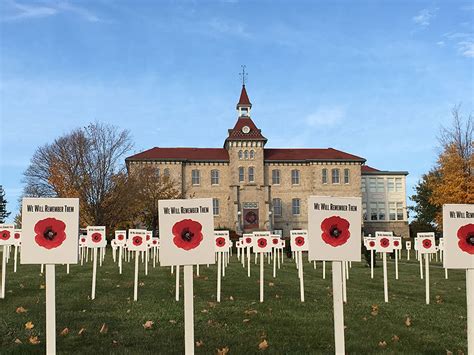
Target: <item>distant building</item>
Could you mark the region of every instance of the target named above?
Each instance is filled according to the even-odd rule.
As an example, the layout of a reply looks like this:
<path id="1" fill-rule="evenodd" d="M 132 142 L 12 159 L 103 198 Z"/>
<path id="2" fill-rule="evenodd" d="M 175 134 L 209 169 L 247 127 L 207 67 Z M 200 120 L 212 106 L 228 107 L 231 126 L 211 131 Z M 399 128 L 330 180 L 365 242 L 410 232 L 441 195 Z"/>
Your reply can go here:
<path id="1" fill-rule="evenodd" d="M 216 228 L 227 228 L 235 231 L 239 234 L 255 230 L 271 230 L 288 237 L 290 229 L 307 229 L 307 200 L 309 195 L 362 196 L 366 207 L 377 206 L 377 219 L 364 219 L 364 224 L 368 225 L 368 233 L 379 227 L 383 230 L 394 230 L 398 235 L 408 236 L 408 229 L 406 220 L 405 173 L 382 172 L 364 165 L 366 159 L 331 148 L 299 149 L 286 148 L 278 149 L 265 148 L 267 140 L 251 118 L 251 104 L 244 84 L 237 107 L 238 117 L 233 129 L 229 129 L 222 148 L 162 148 L 156 147 L 126 158 L 127 169 L 135 169 L 149 163 L 180 184 L 181 193 L 188 198 L 212 197 Z M 403 191 L 389 192 L 388 184 L 392 176 L 397 187 L 401 178 Z M 373 182 L 375 176 L 376 188 L 373 195 L 370 187 L 362 192 L 362 181 L 367 185 Z M 389 220 L 394 206 L 395 220 Z M 399 215 L 398 203 L 402 204 L 402 216 Z"/>

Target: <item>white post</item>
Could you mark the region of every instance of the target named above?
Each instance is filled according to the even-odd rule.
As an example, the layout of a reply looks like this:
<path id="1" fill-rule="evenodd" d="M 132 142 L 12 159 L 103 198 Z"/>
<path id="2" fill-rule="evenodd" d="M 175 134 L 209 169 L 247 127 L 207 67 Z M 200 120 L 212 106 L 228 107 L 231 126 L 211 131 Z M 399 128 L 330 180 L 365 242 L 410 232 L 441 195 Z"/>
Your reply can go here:
<path id="1" fill-rule="evenodd" d="M 148 273 L 148 268 L 149 252 L 148 245 L 147 248 L 145 252 L 145 274 L 147 277 Z"/>
<path id="2" fill-rule="evenodd" d="M 314 259 L 313 264 L 314 269 L 316 269 L 316 262 Z"/>
<path id="3" fill-rule="evenodd" d="M 300 251 L 299 261 L 299 271 L 298 269 L 300 276 L 300 296 L 301 302 L 303 302 L 305 301 L 304 294 L 304 283 L 303 276 L 304 278 L 302 256 L 302 251 Z"/>
<path id="4" fill-rule="evenodd" d="M 383 269 L 384 287 L 384 299 L 388 304 L 388 287 L 387 268 L 387 260 L 386 253 L 384 252 L 382 253 L 383 257 Z"/>
<path id="5" fill-rule="evenodd" d="M 345 261 L 344 263 L 345 265 L 346 275 L 346 279 L 349 280 L 349 262 Z"/>
<path id="6" fill-rule="evenodd" d="M 407 260 L 410 261 L 410 250 L 407 250 Z"/>
<path id="7" fill-rule="evenodd" d="M 423 270 L 422 259 L 422 255 L 423 254 L 419 253 L 419 262 L 420 274 L 420 278 L 423 279 Z"/>
<path id="8" fill-rule="evenodd" d="M 374 251 L 372 248 L 371 253 L 371 279 L 375 278 L 374 277 Z"/>
<path id="9" fill-rule="evenodd" d="M 222 277 L 225 277 L 226 260 L 226 256 L 225 252 L 221 252 L 221 256 L 222 260 L 221 259 L 222 265 Z"/>
<path id="10" fill-rule="evenodd" d="M 99 255 L 99 266 L 102 267 L 103 253 L 103 248 L 100 248 L 98 253 Z"/>
<path id="11" fill-rule="evenodd" d="M 425 254 L 425 280 L 426 298 L 426 304 L 429 304 L 430 302 L 430 295 L 429 276 L 429 254 Z"/>
<path id="12" fill-rule="evenodd" d="M 119 249 L 119 262 L 118 260 L 119 266 L 119 274 L 122 274 L 122 258 L 123 248 L 120 244 Z"/>
<path id="13" fill-rule="evenodd" d="M 342 261 L 342 290 L 343 302 L 346 303 L 347 303 L 347 298 L 346 279 L 346 262 L 344 261 Z M 333 265 L 334 267 L 334 263 L 333 261 Z"/>
<path id="14" fill-rule="evenodd" d="M 323 279 L 326 279 L 326 261 L 323 261 L 323 272 L 322 270 L 323 275 Z"/>
<path id="15" fill-rule="evenodd" d="M 262 303 L 264 300 L 264 264 L 263 253 L 260 253 L 260 302 Z"/>
<path id="16" fill-rule="evenodd" d="M 55 295 L 55 264 L 47 264 L 46 267 L 46 354 L 51 355 L 56 354 L 56 318 Z"/>
<path id="17" fill-rule="evenodd" d="M 395 268 L 396 280 L 400 279 L 399 278 L 398 267 L 398 249 L 395 249 Z"/>
<path id="18" fill-rule="evenodd" d="M 66 267 L 67 274 L 71 273 L 70 272 L 70 264 L 67 264 Z"/>
<path id="19" fill-rule="evenodd" d="M 200 274 L 200 266 L 198 263 L 196 266 L 196 274 L 199 278 Z"/>
<path id="20" fill-rule="evenodd" d="M 277 258 L 277 266 L 279 270 L 281 268 L 280 253 L 280 249 L 276 249 L 275 251 L 276 251 L 275 257 Z"/>
<path id="21" fill-rule="evenodd" d="M 247 247 L 247 264 L 248 270 L 247 274 L 248 272 L 248 277 L 250 277 L 250 247 Z"/>
<path id="22" fill-rule="evenodd" d="M 16 244 L 14 247 L 14 273 L 16 273 L 17 269 L 17 251 L 18 247 Z"/>
<path id="23" fill-rule="evenodd" d="M 134 281 L 134 301 L 137 301 L 138 297 L 138 278 L 139 260 L 139 251 L 136 251 L 135 254 L 135 262 Z"/>
<path id="24" fill-rule="evenodd" d="M 97 248 L 93 248 L 93 269 L 92 282 L 92 286 L 91 299 L 93 300 L 95 299 L 96 283 L 97 265 Z"/>
<path id="25" fill-rule="evenodd" d="M 335 354 L 345 354 L 344 326 L 343 301 L 342 278 L 342 266 L 343 266 L 341 261 L 332 261 L 333 297 L 334 319 L 335 348 Z"/>
<path id="26" fill-rule="evenodd" d="M 174 272 L 174 265 L 171 265 L 171 274 L 175 273 Z"/>
<path id="27" fill-rule="evenodd" d="M 180 265 L 177 265 L 176 268 L 176 283 L 175 288 L 176 286 L 175 295 L 175 300 L 178 301 L 179 301 L 179 293 L 180 276 Z"/>
<path id="28" fill-rule="evenodd" d="M 194 355 L 194 333 L 193 294 L 193 265 L 184 265 L 184 304 L 185 338 L 185 355 Z"/>
<path id="29" fill-rule="evenodd" d="M 3 246 L 2 257 L 2 274 L 1 291 L 0 298 L 4 299 L 5 297 L 5 293 L 6 275 L 6 245 Z"/>
<path id="30" fill-rule="evenodd" d="M 221 272 L 222 266 L 221 257 L 222 257 L 220 252 L 217 252 L 217 259 L 218 257 L 217 264 L 217 302 L 220 302 L 221 298 Z"/>
<path id="31" fill-rule="evenodd" d="M 44 264 L 41 264 L 41 268 L 40 266 L 41 272 L 40 270 L 41 274 L 44 274 Z"/>
<path id="32" fill-rule="evenodd" d="M 466 283 L 467 305 L 467 328 L 468 350 L 468 355 L 474 354 L 474 269 L 466 269 Z"/>
<path id="33" fill-rule="evenodd" d="M 274 248 L 272 253 L 273 261 L 273 278 L 276 278 L 276 263 L 277 253 L 277 249 Z"/>
<path id="34" fill-rule="evenodd" d="M 448 270 L 449 269 L 445 268 L 445 279 L 448 279 Z"/>

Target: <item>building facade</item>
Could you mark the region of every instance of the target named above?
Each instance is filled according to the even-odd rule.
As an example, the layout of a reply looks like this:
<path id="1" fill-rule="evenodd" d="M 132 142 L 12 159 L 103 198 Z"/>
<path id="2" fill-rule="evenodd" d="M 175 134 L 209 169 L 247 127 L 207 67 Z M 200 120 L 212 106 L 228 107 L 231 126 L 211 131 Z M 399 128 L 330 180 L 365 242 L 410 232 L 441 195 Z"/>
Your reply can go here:
<path id="1" fill-rule="evenodd" d="M 235 231 L 239 234 L 256 230 L 272 230 L 284 236 L 288 236 L 291 229 L 307 229 L 307 200 L 310 195 L 355 196 L 362 197 L 367 209 L 375 203 L 378 209 L 380 201 L 384 201 L 386 206 L 385 212 L 390 208 L 391 195 L 385 196 L 385 201 L 375 191 L 373 196 L 370 189 L 363 190 L 363 184 L 371 183 L 372 174 L 378 179 L 377 170 L 366 166 L 364 158 L 331 148 L 323 149 L 271 149 L 265 148 L 267 140 L 251 118 L 251 104 L 244 84 L 237 107 L 238 117 L 233 129 L 229 129 L 222 148 L 164 148 L 156 147 L 126 158 L 127 169 L 135 169 L 145 165 L 151 165 L 178 183 L 182 195 L 188 198 L 212 197 L 216 228 L 225 228 Z M 395 228 L 395 224 L 406 223 L 406 212 L 403 221 L 397 219 L 383 224 L 381 219 L 363 221 L 371 225 Z M 406 209 L 406 199 L 403 191 L 403 197 L 397 195 L 396 202 L 401 201 Z M 381 172 L 384 179 L 388 179 L 390 172 Z M 401 177 L 405 186 L 405 173 L 393 176 Z M 396 234 L 405 236 L 405 232 Z"/>

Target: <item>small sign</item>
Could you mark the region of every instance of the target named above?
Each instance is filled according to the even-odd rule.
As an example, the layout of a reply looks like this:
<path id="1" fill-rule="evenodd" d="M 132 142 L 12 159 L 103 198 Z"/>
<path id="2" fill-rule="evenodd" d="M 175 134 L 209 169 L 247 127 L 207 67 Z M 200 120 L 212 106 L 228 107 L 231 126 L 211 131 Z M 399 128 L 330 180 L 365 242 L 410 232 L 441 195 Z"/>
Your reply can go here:
<path id="1" fill-rule="evenodd" d="M 254 239 L 253 238 L 253 234 L 243 234 L 243 246 L 246 247 L 252 247 Z"/>
<path id="2" fill-rule="evenodd" d="M 365 239 L 364 237 L 366 249 L 370 251 L 371 250 L 376 250 L 376 238 L 370 237 L 366 237 Z"/>
<path id="3" fill-rule="evenodd" d="M 375 232 L 376 244 L 376 251 L 378 252 L 389 253 L 393 252 L 394 248 L 393 241 L 393 233 L 391 232 L 384 232 L 378 231 L 380 232 Z"/>
<path id="4" fill-rule="evenodd" d="M 444 267 L 451 269 L 474 269 L 474 204 L 447 204 L 443 206 L 443 213 Z"/>
<path id="5" fill-rule="evenodd" d="M 15 226 L 12 224 L 0 224 L 0 245 L 13 245 L 14 243 L 14 234 Z"/>
<path id="6" fill-rule="evenodd" d="M 226 251 L 229 249 L 230 242 L 229 235 L 229 231 L 225 231 L 219 230 L 221 231 L 214 231 L 215 241 L 215 249 L 216 253 L 217 251 L 221 252 Z"/>
<path id="7" fill-rule="evenodd" d="M 164 266 L 179 265 L 215 264 L 214 244 L 215 246 L 212 198 L 199 199 L 163 200 L 159 200 L 159 219 L 160 223 L 159 228 L 161 243 L 160 265 Z"/>
<path id="8" fill-rule="evenodd" d="M 436 251 L 435 237 L 434 232 L 428 232 L 424 233 L 417 233 L 418 245 L 418 251 L 423 254 L 433 253 L 437 252 Z"/>
<path id="9" fill-rule="evenodd" d="M 126 241 L 127 231 L 125 230 L 119 230 L 115 231 L 115 238 L 114 240 L 116 241 L 117 245 L 124 245 Z"/>
<path id="10" fill-rule="evenodd" d="M 96 248 L 105 247 L 107 243 L 106 240 L 106 231 L 105 226 L 87 226 L 87 239 L 86 246 L 90 248 Z"/>
<path id="11" fill-rule="evenodd" d="M 143 229 L 130 229 L 128 232 L 129 237 L 127 243 L 128 250 L 133 251 L 145 251 L 147 250 L 147 246 L 146 237 L 147 231 Z"/>
<path id="12" fill-rule="evenodd" d="M 405 244 L 406 250 L 411 250 L 412 248 L 412 243 L 411 241 L 407 241 Z"/>
<path id="13" fill-rule="evenodd" d="M 20 246 L 21 244 L 21 236 L 22 230 L 20 229 L 15 229 L 13 234 L 14 244 L 15 245 Z"/>
<path id="14" fill-rule="evenodd" d="M 308 202 L 308 224 L 309 260 L 350 261 L 361 261 L 361 224 L 362 214 L 360 197 L 342 197 L 310 196 Z"/>
<path id="15" fill-rule="evenodd" d="M 401 250 L 402 248 L 402 239 L 403 238 L 394 236 L 392 239 L 394 250 Z"/>
<path id="16" fill-rule="evenodd" d="M 271 236 L 270 232 L 263 231 L 259 231 L 257 232 L 253 232 L 254 243 L 253 244 L 253 252 L 256 253 L 262 253 L 271 252 L 272 250 Z"/>
<path id="17" fill-rule="evenodd" d="M 308 251 L 309 247 L 308 246 L 308 234 L 307 230 L 291 230 L 290 233 L 290 246 L 292 251 Z"/>

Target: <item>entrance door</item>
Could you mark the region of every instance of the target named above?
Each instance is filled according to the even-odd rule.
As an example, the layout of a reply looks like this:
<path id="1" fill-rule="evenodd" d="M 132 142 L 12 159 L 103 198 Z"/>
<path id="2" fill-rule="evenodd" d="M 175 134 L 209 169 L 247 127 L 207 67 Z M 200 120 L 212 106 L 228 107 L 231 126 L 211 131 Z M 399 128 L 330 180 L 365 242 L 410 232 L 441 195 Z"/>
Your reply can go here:
<path id="1" fill-rule="evenodd" d="M 244 203 L 243 206 L 243 220 L 244 230 L 249 230 L 258 229 L 259 225 L 259 213 L 258 204 L 256 203 Z"/>

